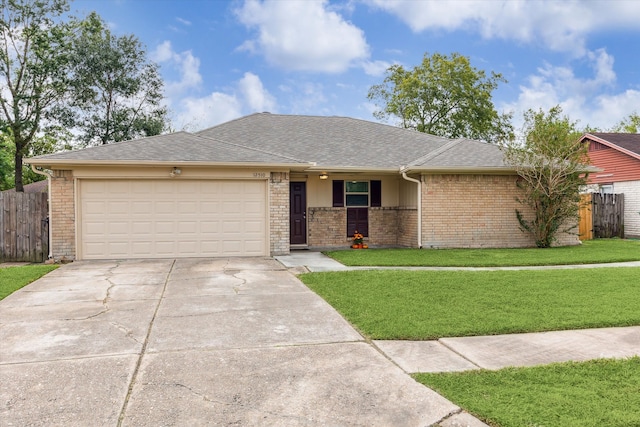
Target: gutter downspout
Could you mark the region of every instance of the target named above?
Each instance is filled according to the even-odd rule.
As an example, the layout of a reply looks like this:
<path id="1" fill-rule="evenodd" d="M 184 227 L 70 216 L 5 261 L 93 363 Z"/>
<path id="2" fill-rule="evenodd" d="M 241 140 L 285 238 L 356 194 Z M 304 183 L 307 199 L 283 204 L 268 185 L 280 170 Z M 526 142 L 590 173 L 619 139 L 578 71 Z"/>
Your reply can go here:
<path id="1" fill-rule="evenodd" d="M 53 259 L 52 250 L 52 233 L 51 208 L 52 210 L 51 201 L 51 179 L 52 175 L 48 172 L 37 170 L 33 164 L 31 167 L 32 171 L 38 174 L 46 177 L 48 182 L 48 222 L 49 220 L 48 226 L 49 250 L 48 259 Z"/>
<path id="2" fill-rule="evenodd" d="M 421 181 L 417 179 L 413 178 L 407 176 L 406 171 L 402 171 L 402 177 L 406 180 L 417 184 L 417 221 L 418 219 L 417 228 L 417 234 L 418 234 L 417 238 L 418 248 L 422 248 L 422 208 L 421 185 Z"/>

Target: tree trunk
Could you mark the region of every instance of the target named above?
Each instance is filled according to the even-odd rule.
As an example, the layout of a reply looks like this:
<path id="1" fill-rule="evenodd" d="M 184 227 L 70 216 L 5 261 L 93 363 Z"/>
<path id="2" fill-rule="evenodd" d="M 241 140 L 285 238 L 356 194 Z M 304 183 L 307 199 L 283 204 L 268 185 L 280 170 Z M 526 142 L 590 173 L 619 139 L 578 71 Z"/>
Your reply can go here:
<path id="1" fill-rule="evenodd" d="M 16 146 L 15 160 L 15 192 L 24 192 L 22 177 L 23 164 L 22 163 L 23 156 L 20 150 Z"/>

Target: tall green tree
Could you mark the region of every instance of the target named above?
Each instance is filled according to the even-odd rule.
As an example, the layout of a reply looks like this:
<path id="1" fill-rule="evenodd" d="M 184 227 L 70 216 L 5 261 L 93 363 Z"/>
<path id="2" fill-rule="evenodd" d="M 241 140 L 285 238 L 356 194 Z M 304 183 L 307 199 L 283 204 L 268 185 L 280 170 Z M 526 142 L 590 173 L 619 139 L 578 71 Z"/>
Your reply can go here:
<path id="1" fill-rule="evenodd" d="M 640 133 L 640 114 L 634 112 L 627 117 L 622 120 L 611 129 L 611 132 L 626 133 Z"/>
<path id="2" fill-rule="evenodd" d="M 115 36 L 100 18 L 94 11 L 81 24 L 80 31 L 73 44 L 73 84 L 68 123 L 77 130 L 83 143 L 87 145 L 103 144 L 160 134 L 168 127 L 167 109 L 162 105 L 163 97 L 163 81 L 160 76 L 157 64 L 149 60 L 142 44 L 134 35 Z"/>
<path id="3" fill-rule="evenodd" d="M 376 103 L 379 110 L 374 113 L 375 118 L 386 120 L 392 117 L 399 119 L 402 127 L 444 137 L 455 138 L 463 137 L 491 142 L 513 139 L 513 127 L 511 123 L 512 114 L 501 114 L 497 112 L 492 101 L 492 94 L 500 82 L 506 82 L 502 75 L 492 72 L 488 77 L 484 71 L 471 66 L 469 58 L 456 53 L 449 56 L 436 53 L 430 56 L 426 53 L 421 64 L 409 70 L 400 65 L 394 65 L 387 70 L 386 76 L 382 84 L 372 86 L 368 93 L 368 99 Z"/>
<path id="4" fill-rule="evenodd" d="M 546 112 L 529 110 L 524 114 L 523 141 L 512 141 L 502 146 L 506 162 L 514 167 L 520 177 L 518 184 L 522 194 L 516 200 L 528 209 L 515 211 L 522 231 L 530 233 L 533 237 L 537 246 L 543 248 L 550 247 L 557 239 L 559 233 L 570 232 L 577 227 L 579 215 L 580 188 L 587 183 L 589 161 L 587 154 L 587 146 L 580 143 L 581 134 L 575 122 L 571 122 L 567 116 L 563 116 L 561 107 L 557 106 Z"/>
<path id="5" fill-rule="evenodd" d="M 16 191 L 23 191 L 23 159 L 44 123 L 49 119 L 52 108 L 67 94 L 72 26 L 58 19 L 69 9 L 67 0 L 0 0 L 2 10 L 0 20 L 0 80 L 2 84 L 0 92 L 0 121 L 3 125 L 4 134 L 9 136 L 14 152 L 14 174 Z"/>

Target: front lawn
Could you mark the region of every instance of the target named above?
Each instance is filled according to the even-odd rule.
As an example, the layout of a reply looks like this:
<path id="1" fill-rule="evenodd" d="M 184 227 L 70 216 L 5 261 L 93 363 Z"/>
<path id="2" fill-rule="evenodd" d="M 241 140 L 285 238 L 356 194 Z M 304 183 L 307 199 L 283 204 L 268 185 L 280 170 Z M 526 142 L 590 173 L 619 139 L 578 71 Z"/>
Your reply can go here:
<path id="1" fill-rule="evenodd" d="M 379 249 L 330 251 L 325 253 L 343 264 L 351 266 L 436 266 L 469 267 L 522 266 L 547 265 L 564 265 L 634 261 L 640 261 L 640 240 L 604 239 L 585 241 L 582 245 L 544 249 L 533 248 L 515 249 Z"/>
<path id="2" fill-rule="evenodd" d="M 51 271 L 58 267 L 55 265 L 25 265 L 27 266 L 14 267 L 0 268 L 0 300 L 4 299 L 7 296 L 19 289 L 36 280 Z"/>
<path id="3" fill-rule="evenodd" d="M 441 394 L 492 426 L 509 427 L 535 426 L 558 427 L 640 426 L 640 358 L 636 357 L 625 360 L 598 360 L 580 363 L 566 363 L 527 368 L 510 368 L 497 371 L 471 371 L 459 373 L 421 374 L 413 375 L 417 380 Z"/>
<path id="4" fill-rule="evenodd" d="M 444 337 L 486 335 L 572 329 L 640 325 L 640 268 L 598 268 L 594 269 L 526 271 L 417 271 L 381 270 L 313 273 L 300 275 L 301 280 L 333 306 L 365 335 L 373 339 L 390 340 L 429 340 Z"/>

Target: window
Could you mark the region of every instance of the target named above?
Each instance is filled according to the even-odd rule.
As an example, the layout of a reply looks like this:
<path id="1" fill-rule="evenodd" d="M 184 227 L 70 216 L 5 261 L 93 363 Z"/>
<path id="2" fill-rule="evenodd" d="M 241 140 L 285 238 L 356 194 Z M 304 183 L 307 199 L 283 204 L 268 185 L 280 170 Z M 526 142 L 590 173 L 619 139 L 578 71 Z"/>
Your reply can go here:
<path id="1" fill-rule="evenodd" d="M 370 207 L 382 207 L 381 190 L 381 180 L 361 181 L 353 181 L 333 180 L 332 185 L 332 206 L 335 207 Z"/>
<path id="2" fill-rule="evenodd" d="M 345 186 L 346 204 L 347 207 L 369 207 L 369 181 L 347 181 Z"/>
<path id="3" fill-rule="evenodd" d="M 601 184 L 600 187 L 600 194 L 614 194 L 614 188 L 613 184 Z"/>
<path id="4" fill-rule="evenodd" d="M 361 181 L 355 181 L 333 180 L 332 207 L 347 207 L 347 236 L 352 237 L 356 230 L 365 236 L 368 236 L 368 207 L 382 207 L 381 190 L 382 185 L 380 180 Z"/>

